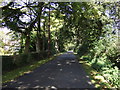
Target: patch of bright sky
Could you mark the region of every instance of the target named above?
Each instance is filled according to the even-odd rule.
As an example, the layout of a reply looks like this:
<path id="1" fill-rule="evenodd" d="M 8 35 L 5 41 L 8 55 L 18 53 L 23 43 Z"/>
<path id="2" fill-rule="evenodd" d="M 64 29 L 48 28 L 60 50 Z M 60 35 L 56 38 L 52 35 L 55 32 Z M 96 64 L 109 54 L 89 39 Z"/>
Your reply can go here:
<path id="1" fill-rule="evenodd" d="M 23 3 L 29 1 L 27 0 L 1 0 L 0 4 L 0 8 L 2 6 L 8 5 L 7 4 L 12 1 L 16 2 L 21 5 L 26 5 Z"/>
<path id="2" fill-rule="evenodd" d="M 20 19 L 22 22 L 26 22 L 26 23 L 30 22 L 30 17 L 26 16 L 28 15 L 24 15 L 20 17 Z"/>
<path id="3" fill-rule="evenodd" d="M 108 17 L 110 17 L 109 13 L 111 12 L 108 10 L 106 10 L 105 13 Z"/>
<path id="4" fill-rule="evenodd" d="M 5 33 L 6 35 L 9 31 L 10 33 L 10 31 L 11 30 L 6 27 L 1 27 L 0 30 L 1 31 Z"/>
<path id="5" fill-rule="evenodd" d="M 10 30 L 8 28 L 4 27 L 2 28 L 0 28 L 0 32 L 2 33 L 0 36 L 0 38 L 2 38 L 4 43 L 10 42 L 9 41 L 11 38 L 11 36 L 6 34 L 10 32 Z"/>

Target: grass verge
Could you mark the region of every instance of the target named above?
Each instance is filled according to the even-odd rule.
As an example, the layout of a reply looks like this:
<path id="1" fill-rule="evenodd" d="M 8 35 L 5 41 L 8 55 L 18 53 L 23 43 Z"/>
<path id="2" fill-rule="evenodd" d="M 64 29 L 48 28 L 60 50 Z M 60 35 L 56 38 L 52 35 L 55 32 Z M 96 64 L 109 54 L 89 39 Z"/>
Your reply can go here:
<path id="1" fill-rule="evenodd" d="M 101 89 L 99 90 L 106 88 L 108 89 L 112 87 L 105 79 L 104 77 L 100 75 L 100 73 L 96 71 L 96 70 L 92 68 L 90 64 L 86 61 L 82 59 L 81 60 L 77 54 L 74 54 L 77 56 L 77 60 L 78 58 L 80 65 L 81 63 L 83 67 L 87 73 L 90 78 L 92 83 L 93 83 L 95 87 Z"/>
<path id="2" fill-rule="evenodd" d="M 25 67 L 18 68 L 12 71 L 8 72 L 6 72 L 6 73 L 2 75 L 2 83 L 6 83 L 10 81 L 13 81 L 17 78 L 24 75 L 25 74 L 27 74 L 34 70 L 36 68 L 43 64 L 47 63 L 47 62 L 52 60 L 57 56 L 61 54 L 60 52 L 60 54 L 56 54 L 53 56 L 47 59 L 42 60 L 38 61 L 35 62 L 29 65 L 23 66 Z"/>
<path id="3" fill-rule="evenodd" d="M 81 63 L 83 67 L 89 76 L 91 80 L 91 81 L 95 86 L 95 87 L 100 89 L 107 88 L 111 88 L 111 85 L 104 79 L 105 78 L 98 73 L 100 72 L 98 72 L 94 69 L 93 69 L 89 63 L 87 61 L 80 59 L 79 63 Z"/>

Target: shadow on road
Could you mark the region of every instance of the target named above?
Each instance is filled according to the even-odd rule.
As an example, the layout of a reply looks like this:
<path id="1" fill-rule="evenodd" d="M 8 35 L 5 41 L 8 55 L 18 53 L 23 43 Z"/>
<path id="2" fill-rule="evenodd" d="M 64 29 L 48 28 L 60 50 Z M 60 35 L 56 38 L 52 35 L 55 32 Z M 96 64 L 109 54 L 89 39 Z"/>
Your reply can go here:
<path id="1" fill-rule="evenodd" d="M 74 52 L 68 52 L 55 58 L 55 60 L 49 62 L 37 68 L 32 72 L 23 76 L 19 77 L 17 80 L 7 83 L 3 85 L 3 88 L 45 88 L 43 89 L 48 88 L 53 88 L 53 90 L 59 88 L 94 88 L 94 86 L 90 81 L 89 77 L 86 73 L 81 64 L 80 65 L 76 59 L 76 56 L 72 53 Z"/>

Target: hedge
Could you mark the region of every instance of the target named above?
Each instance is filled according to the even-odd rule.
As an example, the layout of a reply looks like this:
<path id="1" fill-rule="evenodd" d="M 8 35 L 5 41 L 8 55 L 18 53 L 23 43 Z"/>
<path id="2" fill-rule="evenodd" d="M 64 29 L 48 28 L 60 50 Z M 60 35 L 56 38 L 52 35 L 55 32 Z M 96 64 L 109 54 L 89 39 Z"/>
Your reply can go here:
<path id="1" fill-rule="evenodd" d="M 39 53 L 34 52 L 26 54 L 15 55 L 13 56 L 2 56 L 2 71 L 3 73 L 9 71 L 14 70 L 16 68 L 23 67 L 21 66 L 26 65 L 32 63 L 32 62 L 41 60 L 45 58 L 47 58 L 47 53 L 49 52 L 45 51 L 43 53 L 43 51 Z M 55 54 L 51 52 L 51 55 Z"/>

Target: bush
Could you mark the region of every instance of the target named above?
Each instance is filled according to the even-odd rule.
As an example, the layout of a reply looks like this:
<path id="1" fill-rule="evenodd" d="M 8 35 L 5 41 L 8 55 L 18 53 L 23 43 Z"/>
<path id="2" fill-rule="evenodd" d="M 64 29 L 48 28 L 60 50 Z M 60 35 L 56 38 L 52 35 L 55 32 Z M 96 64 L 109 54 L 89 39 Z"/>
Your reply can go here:
<path id="1" fill-rule="evenodd" d="M 15 64 L 13 62 L 13 57 L 11 56 L 2 56 L 2 71 L 9 71 L 15 68 Z"/>
<path id="2" fill-rule="evenodd" d="M 120 75 L 119 77 L 120 72 L 118 68 L 116 67 L 114 68 L 104 68 L 102 72 L 102 74 L 113 86 L 114 87 L 116 88 L 119 87 L 120 83 Z"/>
<path id="3" fill-rule="evenodd" d="M 92 64 L 92 68 L 93 68 L 98 71 L 99 71 L 104 67 L 106 66 L 104 62 L 100 61 L 96 62 L 98 63 L 94 63 Z"/>
<path id="4" fill-rule="evenodd" d="M 93 43 L 94 46 L 91 49 L 90 47 L 89 53 L 84 56 L 86 57 L 81 56 L 83 57 L 83 59 L 87 60 L 92 67 L 93 68 L 100 73 L 102 73 L 103 76 L 105 76 L 107 81 L 109 81 L 109 82 L 113 87 L 118 88 L 120 84 L 120 69 L 119 71 L 120 65 L 120 51 L 119 53 L 118 48 L 116 42 L 116 37 L 110 37 L 112 38 L 108 37 L 110 38 L 106 37 L 103 37 L 105 38 L 101 38 L 100 40 Z M 83 45 L 82 45 L 79 50 L 79 53 L 77 54 L 80 54 L 80 57 L 82 54 L 83 56 L 86 50 L 85 47 L 87 46 Z M 81 53 L 84 49 L 85 51 L 83 53 Z"/>
<path id="5" fill-rule="evenodd" d="M 33 53 L 29 53 L 28 56 L 28 60 L 29 62 L 41 60 L 42 58 L 43 57 L 39 55 L 41 54 L 34 52 Z"/>
<path id="6" fill-rule="evenodd" d="M 41 51 L 40 53 L 32 52 L 33 53 L 23 54 L 12 56 L 2 56 L 2 71 L 4 72 L 12 70 L 16 68 L 22 67 L 23 66 L 27 64 L 31 64 L 32 62 L 41 60 L 48 57 L 48 52 L 46 51 Z M 51 51 L 50 55 L 51 55 L 55 54 Z"/>
<path id="7" fill-rule="evenodd" d="M 89 57 L 89 55 L 85 56 L 82 56 L 81 58 L 86 61 L 91 62 L 92 59 Z"/>
<path id="8" fill-rule="evenodd" d="M 14 63 L 19 67 L 26 64 L 26 63 L 30 63 L 28 61 L 28 55 L 30 54 L 21 54 L 14 57 Z"/>
<path id="9" fill-rule="evenodd" d="M 80 57 L 84 55 L 88 52 L 88 44 L 82 44 L 84 45 L 80 46 L 77 52 Z"/>
<path id="10" fill-rule="evenodd" d="M 26 54 L 21 54 L 15 57 L 17 58 L 14 59 L 14 63 L 19 67 L 23 65 L 29 64 L 35 61 L 37 61 L 43 59 L 47 57 L 47 52 L 43 52 L 35 53 L 37 52 L 34 52 Z"/>

